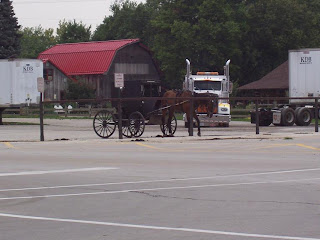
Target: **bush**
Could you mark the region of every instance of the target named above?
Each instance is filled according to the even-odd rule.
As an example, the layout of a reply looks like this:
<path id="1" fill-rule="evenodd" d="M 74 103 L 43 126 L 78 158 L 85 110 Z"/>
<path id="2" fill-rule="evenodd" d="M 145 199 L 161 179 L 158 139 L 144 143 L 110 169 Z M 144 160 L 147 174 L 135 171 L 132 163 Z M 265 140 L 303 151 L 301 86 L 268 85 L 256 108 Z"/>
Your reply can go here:
<path id="1" fill-rule="evenodd" d="M 86 99 L 94 99 L 95 97 L 95 90 L 93 89 L 88 85 L 84 83 L 78 82 L 69 81 L 68 85 L 68 89 L 66 94 L 66 98 L 69 100 Z"/>

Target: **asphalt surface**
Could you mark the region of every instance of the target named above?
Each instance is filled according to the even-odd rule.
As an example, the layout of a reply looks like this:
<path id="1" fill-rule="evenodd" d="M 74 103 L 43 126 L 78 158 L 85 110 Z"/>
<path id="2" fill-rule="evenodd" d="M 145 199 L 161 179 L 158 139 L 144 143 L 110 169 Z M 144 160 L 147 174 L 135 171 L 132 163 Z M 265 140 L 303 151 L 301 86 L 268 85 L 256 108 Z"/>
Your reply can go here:
<path id="1" fill-rule="evenodd" d="M 148 239 L 157 240 L 195 239 L 200 240 L 225 239 L 229 240 L 260 239 L 280 239 L 303 240 L 320 239 L 320 134 L 314 132 L 314 126 L 306 127 L 277 127 L 261 128 L 259 136 L 255 134 L 255 127 L 246 122 L 232 122 L 230 128 L 203 128 L 202 137 L 190 137 L 180 122 L 176 137 L 166 138 L 156 136 L 161 133 L 157 126 L 148 126 L 141 138 L 119 140 L 117 134 L 110 139 L 101 139 L 94 134 L 90 120 L 45 120 L 45 142 L 39 142 L 39 125 L 0 125 L 0 239 L 7 240 L 23 239 L 28 240 L 42 239 L 95 240 L 101 239 L 134 240 Z M 18 121 L 36 121 L 23 119 Z"/>

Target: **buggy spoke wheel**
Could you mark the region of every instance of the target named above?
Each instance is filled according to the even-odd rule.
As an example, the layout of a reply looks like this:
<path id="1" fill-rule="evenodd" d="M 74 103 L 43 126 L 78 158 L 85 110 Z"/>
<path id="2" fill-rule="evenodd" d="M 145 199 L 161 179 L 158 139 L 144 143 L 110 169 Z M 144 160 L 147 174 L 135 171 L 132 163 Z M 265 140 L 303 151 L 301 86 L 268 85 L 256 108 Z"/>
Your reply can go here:
<path id="1" fill-rule="evenodd" d="M 95 115 L 93 122 L 93 127 L 95 132 L 99 137 L 104 138 L 109 138 L 114 132 L 116 128 L 116 123 L 115 123 L 113 114 L 111 112 L 104 110 L 100 111 Z"/>
<path id="2" fill-rule="evenodd" d="M 132 136 L 136 137 L 140 137 L 143 133 L 145 128 L 145 120 L 143 116 L 140 112 L 136 111 L 138 112 L 132 112 L 134 113 L 130 114 L 129 121 L 129 129 L 131 132 Z"/>
<path id="3" fill-rule="evenodd" d="M 175 116 L 176 115 L 173 115 L 170 125 L 171 125 L 172 135 L 176 132 L 177 126 L 177 120 Z M 161 123 L 160 128 L 162 132 L 165 136 L 167 136 L 171 133 L 169 133 L 169 129 L 166 123 L 164 125 L 162 124 Z M 166 119 L 167 121 L 167 117 L 166 115 Z"/>
<path id="4" fill-rule="evenodd" d="M 127 118 L 126 120 L 122 120 L 122 133 L 125 137 L 130 138 L 133 136 L 133 135 L 130 128 L 130 122 Z"/>

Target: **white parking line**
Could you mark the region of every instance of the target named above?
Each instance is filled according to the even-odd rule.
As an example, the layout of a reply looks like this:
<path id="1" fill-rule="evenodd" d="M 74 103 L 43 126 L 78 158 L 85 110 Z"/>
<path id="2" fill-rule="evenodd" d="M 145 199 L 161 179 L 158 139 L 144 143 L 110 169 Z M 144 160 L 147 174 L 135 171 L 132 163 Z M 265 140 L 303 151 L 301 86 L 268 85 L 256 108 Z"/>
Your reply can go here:
<path id="1" fill-rule="evenodd" d="M 0 173 L 0 177 L 14 176 L 33 175 L 47 174 L 58 173 L 65 173 L 76 172 L 95 171 L 112 170 L 117 169 L 119 168 L 102 167 L 98 167 L 100 168 L 88 168 L 70 169 L 55 170 L 45 171 L 30 171 L 11 173 Z"/>
<path id="2" fill-rule="evenodd" d="M 0 189 L 0 192 L 18 191 L 33 190 L 51 189 L 68 188 L 84 187 L 99 186 L 115 185 L 132 184 L 148 183 L 169 182 L 183 181 L 202 180 L 210 179 L 225 178 L 238 177 L 253 176 L 266 175 L 279 174 L 294 173 L 301 172 L 320 171 L 320 168 L 314 168 L 310 169 L 302 169 L 288 170 L 280 171 L 266 172 L 250 173 L 236 174 L 224 175 L 214 176 L 202 177 L 186 178 L 164 179 L 157 180 L 135 181 L 134 181 L 107 183 L 84 184 L 70 185 L 55 186 L 47 187 L 32 187 L 26 188 L 4 189 Z"/>
<path id="3" fill-rule="evenodd" d="M 215 187 L 236 186 L 246 185 L 267 184 L 285 183 L 292 182 L 298 182 L 309 181 L 320 180 L 320 178 L 310 178 L 306 179 L 292 179 L 290 180 L 272 181 L 248 182 L 242 183 L 218 184 L 206 185 L 187 186 L 179 187 L 172 187 L 154 188 L 136 189 L 122 190 L 110 191 L 90 192 L 80 193 L 66 194 L 44 195 L 30 196 L 14 197 L 10 197 L 0 198 L 0 200 L 8 200 L 29 199 L 45 198 L 62 197 L 76 196 L 95 195 L 107 194 L 124 193 L 134 192 L 151 191 L 169 190 L 184 189 L 189 189 L 200 188 Z"/>
<path id="4" fill-rule="evenodd" d="M 23 219 L 33 220 L 46 221 L 60 222 L 73 223 L 85 224 L 96 225 L 110 226 L 130 228 L 147 229 L 158 230 L 187 232 L 196 233 L 211 234 L 216 235 L 239 236 L 243 237 L 264 238 L 272 239 L 295 240 L 320 240 L 319 238 L 298 237 L 286 236 L 269 235 L 261 234 L 243 233 L 239 232 L 230 232 L 224 231 L 208 230 L 200 229 L 184 228 L 162 227 L 158 226 L 144 225 L 128 224 L 108 222 L 91 221 L 83 220 L 72 219 L 54 218 L 44 217 L 32 216 L 18 215 L 12 214 L 0 213 L 0 217 L 5 217 Z"/>

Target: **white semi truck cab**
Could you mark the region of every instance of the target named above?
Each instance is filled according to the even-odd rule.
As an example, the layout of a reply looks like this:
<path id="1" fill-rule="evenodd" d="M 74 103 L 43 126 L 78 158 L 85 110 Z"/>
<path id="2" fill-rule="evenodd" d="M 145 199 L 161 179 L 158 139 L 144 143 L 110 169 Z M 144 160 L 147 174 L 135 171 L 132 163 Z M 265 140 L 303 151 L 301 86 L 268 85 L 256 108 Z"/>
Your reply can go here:
<path id="1" fill-rule="evenodd" d="M 214 94 L 221 98 L 228 98 L 230 93 L 232 92 L 232 84 L 230 80 L 229 72 L 229 68 L 230 60 L 227 61 L 224 67 L 224 74 L 220 76 L 218 72 L 199 72 L 195 75 L 191 75 L 190 65 L 190 61 L 186 58 L 187 68 L 187 73 L 183 85 L 183 89 L 192 91 L 194 93 L 209 93 Z M 205 109 L 196 109 L 200 122 L 200 126 L 205 126 L 209 127 L 218 126 L 223 126 L 228 127 L 231 119 L 230 110 L 230 105 L 228 99 L 220 99 L 218 102 L 218 106 L 215 112 L 211 118 L 208 117 Z M 184 115 L 185 126 L 188 127 L 186 115 Z"/>

